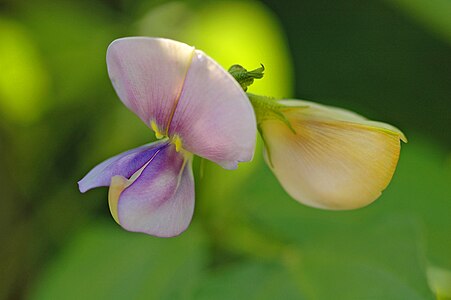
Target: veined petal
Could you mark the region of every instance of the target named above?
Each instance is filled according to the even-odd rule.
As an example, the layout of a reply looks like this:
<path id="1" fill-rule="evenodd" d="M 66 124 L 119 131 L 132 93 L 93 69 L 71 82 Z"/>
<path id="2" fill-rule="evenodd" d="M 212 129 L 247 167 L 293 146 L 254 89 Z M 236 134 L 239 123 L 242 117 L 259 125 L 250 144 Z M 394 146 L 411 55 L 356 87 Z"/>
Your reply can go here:
<path id="1" fill-rule="evenodd" d="M 178 135 L 181 139 L 185 149 L 200 156 L 215 162 L 228 169 L 236 168 L 238 162 L 252 160 L 256 137 L 256 125 L 255 116 L 251 105 L 245 93 L 231 75 L 201 51 L 196 50 L 183 87 L 182 92 L 171 123 L 169 133 Z"/>
<path id="2" fill-rule="evenodd" d="M 389 133 L 399 136 L 402 141 L 407 142 L 407 139 L 403 133 L 396 127 L 386 123 L 369 120 L 363 116 L 348 110 L 336 107 L 328 106 L 304 100 L 280 100 L 278 102 L 287 106 L 295 107 L 296 106 L 304 106 L 308 110 L 304 112 L 302 109 L 295 109 L 291 110 L 292 118 L 299 114 L 301 118 L 305 119 L 325 121 L 327 120 L 332 121 L 350 122 L 351 123 L 358 124 L 364 127 L 373 128 L 376 130 L 384 130 Z"/>
<path id="3" fill-rule="evenodd" d="M 144 145 L 117 155 L 101 163 L 95 167 L 82 179 L 78 183 L 80 191 L 83 193 L 93 188 L 103 186 L 109 186 L 112 177 L 118 175 L 129 178 L 138 170 L 144 166 L 155 154 L 158 150 L 168 145 L 168 141 L 166 140 L 159 141 Z"/>
<path id="4" fill-rule="evenodd" d="M 272 165 L 269 163 L 274 173 L 287 192 L 295 199 L 304 204 L 315 207 L 329 209 L 353 209 L 367 205 L 377 199 L 391 180 L 396 167 L 400 151 L 400 139 L 405 139 L 404 135 L 395 128 L 383 123 L 369 121 L 358 115 L 345 110 L 332 108 L 304 101 L 289 101 L 296 105 L 306 105 L 310 107 L 286 110 L 285 115 L 290 122 L 296 133 L 292 132 L 287 125 L 278 120 L 266 120 L 261 125 L 265 141 L 268 147 Z"/>
<path id="5" fill-rule="evenodd" d="M 194 210 L 194 182 L 191 165 L 191 161 L 175 150 L 175 146 L 171 145 L 161 150 L 143 170 L 135 180 L 127 183 L 119 178 L 110 188 L 110 206 L 113 217 L 116 211 L 118 223 L 126 230 L 137 232 L 141 232 L 160 237 L 172 237 L 180 234 L 189 226 Z M 116 210 L 113 205 L 117 205 Z"/>
<path id="6" fill-rule="evenodd" d="M 110 44 L 107 53 L 108 72 L 116 92 L 124 104 L 144 121 L 149 127 L 153 120 L 161 131 L 166 131 L 178 100 L 185 78 L 194 54 L 194 48 L 183 43 L 163 38 L 132 37 L 117 39 Z"/>

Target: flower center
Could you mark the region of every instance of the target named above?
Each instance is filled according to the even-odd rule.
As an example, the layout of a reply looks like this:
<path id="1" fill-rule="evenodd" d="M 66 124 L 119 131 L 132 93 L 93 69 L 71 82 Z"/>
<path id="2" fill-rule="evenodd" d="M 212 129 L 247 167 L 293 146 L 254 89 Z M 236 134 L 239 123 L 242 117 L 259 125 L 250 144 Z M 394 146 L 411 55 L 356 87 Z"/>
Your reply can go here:
<path id="1" fill-rule="evenodd" d="M 169 139 L 170 143 L 174 144 L 175 148 L 175 150 L 178 152 L 182 152 L 180 151 L 187 152 L 183 149 L 183 145 L 182 140 L 179 135 L 176 134 L 171 137 L 169 137 Z M 166 137 L 166 134 L 163 133 L 158 127 L 158 126 L 155 121 L 151 121 L 151 128 L 155 133 L 156 138 L 159 139 Z"/>
<path id="2" fill-rule="evenodd" d="M 184 150 L 182 146 L 183 146 L 181 138 L 177 135 L 173 135 L 175 136 L 171 138 L 171 141 L 175 146 L 176 151 L 179 152 L 183 150 Z"/>
<path id="3" fill-rule="evenodd" d="M 158 126 L 155 121 L 151 121 L 151 128 L 155 133 L 155 135 L 157 139 L 161 139 L 166 135 L 164 134 L 159 130 Z"/>

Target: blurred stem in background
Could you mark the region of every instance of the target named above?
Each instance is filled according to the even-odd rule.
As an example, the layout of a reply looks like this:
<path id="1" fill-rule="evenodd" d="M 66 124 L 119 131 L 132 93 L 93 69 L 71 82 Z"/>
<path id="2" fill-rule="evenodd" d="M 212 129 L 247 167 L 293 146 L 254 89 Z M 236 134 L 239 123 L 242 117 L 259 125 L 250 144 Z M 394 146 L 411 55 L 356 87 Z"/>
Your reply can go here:
<path id="1" fill-rule="evenodd" d="M 451 44 L 451 2 L 446 0 L 384 0 L 388 3 L 398 8 L 402 11 L 405 11 L 406 15 L 413 18 L 430 30 L 432 32 L 437 34 L 441 38 Z"/>

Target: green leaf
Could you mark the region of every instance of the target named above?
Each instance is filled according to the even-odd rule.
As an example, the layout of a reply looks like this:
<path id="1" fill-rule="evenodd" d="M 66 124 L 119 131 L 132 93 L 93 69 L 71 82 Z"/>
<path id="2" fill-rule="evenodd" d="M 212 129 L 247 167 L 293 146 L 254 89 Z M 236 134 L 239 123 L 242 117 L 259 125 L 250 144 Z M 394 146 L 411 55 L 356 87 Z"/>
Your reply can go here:
<path id="1" fill-rule="evenodd" d="M 279 264 L 275 263 L 263 263 L 254 261 L 250 261 L 235 265 L 224 270 L 214 273 L 205 280 L 196 295 L 195 299 L 225 299 L 294 299 L 300 300 L 307 299 L 302 296 L 302 292 L 290 276 L 289 272 Z"/>
<path id="2" fill-rule="evenodd" d="M 400 161 L 392 181 L 381 197 L 372 204 L 364 208 L 350 211 L 330 211 L 311 208 L 298 203 L 287 195 L 268 168 L 263 165 L 256 167 L 255 171 L 248 181 L 242 185 L 241 193 L 247 196 L 247 201 L 241 201 L 240 205 L 244 205 L 254 224 L 281 237 L 302 242 L 307 242 L 312 238 L 352 225 L 358 227 L 367 218 L 376 218 L 389 214 L 407 215 L 417 218 L 424 226 L 427 243 L 427 251 L 428 257 L 434 265 L 451 269 L 451 241 L 450 237 L 451 219 L 448 215 L 451 211 L 451 202 L 449 198 L 451 194 L 451 179 L 450 172 L 445 169 L 446 152 L 434 145 L 415 136 L 411 136 L 409 144 L 402 146 Z M 236 196 L 230 195 L 231 200 Z"/>
<path id="3" fill-rule="evenodd" d="M 410 299 L 414 300 L 435 299 L 427 284 L 425 268 L 425 257 L 421 241 L 421 236 L 416 222 L 408 218 L 395 217 L 366 222 L 358 227 L 349 227 L 345 230 L 338 230 L 304 244 L 288 243 L 274 256 L 271 262 L 257 261 L 253 259 L 220 269 L 203 281 L 195 298 L 200 299 L 309 299 L 313 300 L 342 299 Z"/>
<path id="4" fill-rule="evenodd" d="M 447 157 L 447 152 L 433 144 L 427 142 L 418 137 L 413 136 L 402 150 L 399 164 L 392 183 L 380 199 L 374 205 L 374 213 L 380 214 L 390 211 L 397 211 L 418 216 L 425 225 L 428 245 L 428 258 L 434 265 L 451 269 L 451 190 L 451 173 L 446 169 L 445 164 Z"/>
<path id="5" fill-rule="evenodd" d="M 165 239 L 156 238 L 141 234 L 128 233 L 109 224 L 93 226 L 84 231 L 68 245 L 40 278 L 30 299 L 183 299 L 189 298 L 195 283 L 199 278 L 207 257 L 203 235 L 193 226 L 180 237 Z"/>
<path id="6" fill-rule="evenodd" d="M 351 211 L 329 211 L 310 208 L 300 204 L 287 195 L 265 164 L 259 164 L 246 182 L 232 190 L 223 189 L 221 194 L 222 204 L 219 212 L 211 208 L 212 225 L 222 232 L 219 243 L 230 251 L 245 255 L 268 258 L 284 257 L 288 250 L 294 261 L 288 265 L 310 283 L 306 286 L 307 299 L 350 299 L 362 297 L 381 299 L 431 299 L 432 295 L 426 279 L 426 263 L 429 257 L 441 267 L 450 258 L 449 233 L 451 222 L 449 215 L 451 202 L 444 200 L 449 193 L 449 175 L 443 167 L 444 153 L 432 145 L 413 136 L 410 143 L 403 147 L 399 166 L 392 183 L 375 203 L 365 208 Z M 239 233 L 245 231 L 247 244 Z M 222 218 L 223 211 L 227 211 L 227 218 Z"/>
<path id="7" fill-rule="evenodd" d="M 375 222 L 371 220 L 368 224 L 362 224 L 358 227 L 351 226 L 345 230 L 338 230 L 316 241 L 312 241 L 301 248 L 300 273 L 313 285 L 308 299 L 435 299 L 427 283 L 426 272 L 426 260 L 419 227 L 414 220 L 397 217 L 383 218 Z"/>

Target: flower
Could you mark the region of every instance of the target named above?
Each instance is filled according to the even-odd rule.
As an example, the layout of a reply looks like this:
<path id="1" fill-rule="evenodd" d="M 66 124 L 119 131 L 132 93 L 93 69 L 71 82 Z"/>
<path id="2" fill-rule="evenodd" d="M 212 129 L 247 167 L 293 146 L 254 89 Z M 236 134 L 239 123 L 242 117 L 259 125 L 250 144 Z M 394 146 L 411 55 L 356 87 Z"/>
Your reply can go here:
<path id="1" fill-rule="evenodd" d="M 299 100 L 275 100 L 259 96 L 249 95 L 257 114 L 258 126 L 266 147 L 265 156 L 267 163 L 285 190 L 296 200 L 306 205 L 318 208 L 337 210 L 353 209 L 368 205 L 378 198 L 390 182 L 395 170 L 400 155 L 400 140 L 407 142 L 406 138 L 400 130 L 388 124 L 372 121 L 350 111 Z"/>
<path id="2" fill-rule="evenodd" d="M 109 206 L 113 217 L 124 229 L 162 237 L 171 237 L 179 234 L 187 228 L 192 218 L 194 207 L 194 183 L 192 171 L 192 158 L 194 154 L 215 162 L 227 169 L 235 169 L 239 162 L 252 160 L 255 145 L 256 129 L 255 115 L 246 94 L 232 76 L 201 51 L 182 43 L 167 39 L 155 38 L 133 37 L 119 39 L 112 42 L 107 51 L 108 72 L 116 92 L 124 104 L 152 129 L 160 140 L 120 154 L 103 162 L 91 170 L 78 184 L 81 192 L 100 186 L 109 186 Z"/>

